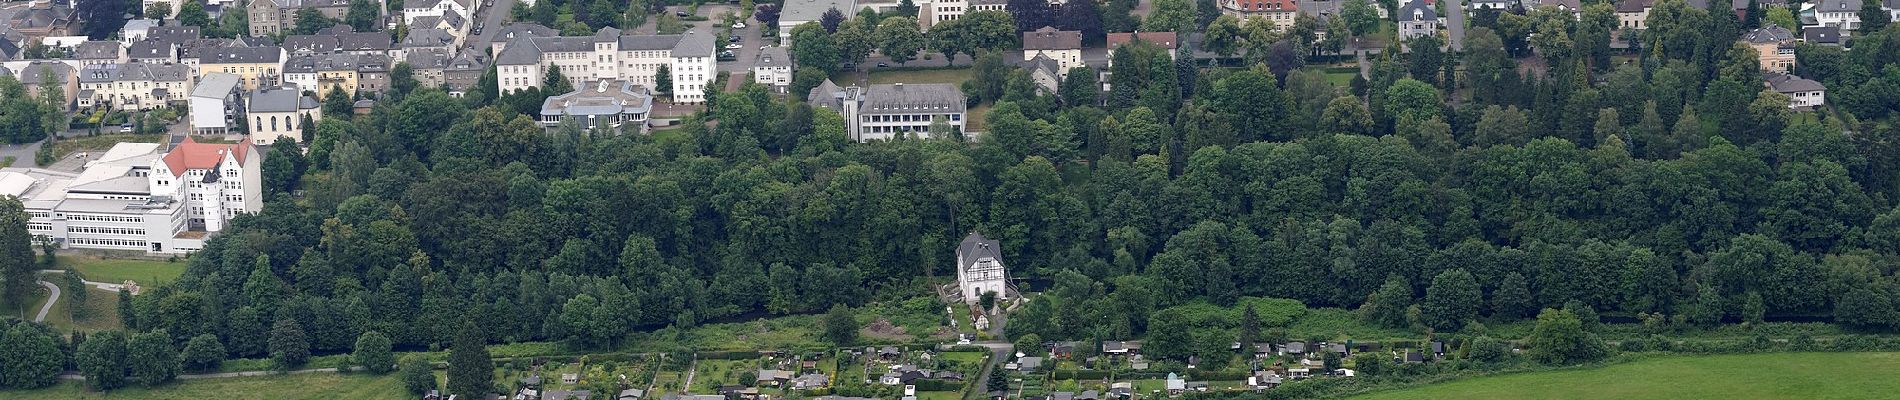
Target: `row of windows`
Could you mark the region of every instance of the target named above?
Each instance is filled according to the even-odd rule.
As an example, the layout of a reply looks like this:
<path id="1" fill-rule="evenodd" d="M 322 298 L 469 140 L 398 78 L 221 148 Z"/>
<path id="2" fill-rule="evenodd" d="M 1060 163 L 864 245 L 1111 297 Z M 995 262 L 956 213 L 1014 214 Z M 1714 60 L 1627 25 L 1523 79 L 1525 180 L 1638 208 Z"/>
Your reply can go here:
<path id="1" fill-rule="evenodd" d="M 133 216 L 99 215 L 67 214 L 67 219 L 71 221 L 87 221 L 110 222 L 143 222 L 143 217 Z"/>
<path id="2" fill-rule="evenodd" d="M 31 231 L 52 231 L 52 224 L 48 223 L 30 222 L 27 225 L 27 229 Z"/>
<path id="3" fill-rule="evenodd" d="M 932 122 L 938 117 L 943 117 L 948 121 L 961 121 L 962 114 L 947 114 L 937 115 L 915 114 L 905 114 L 903 115 L 868 115 L 862 116 L 862 122 L 868 123 L 889 122 Z"/>
<path id="4" fill-rule="evenodd" d="M 68 226 L 68 232 L 73 233 L 108 234 L 125 235 L 145 235 L 145 230 L 141 228 L 94 227 L 90 226 Z"/>
<path id="5" fill-rule="evenodd" d="M 48 212 L 43 212 L 36 211 L 28 213 L 33 218 L 50 218 L 52 215 Z"/>
<path id="6" fill-rule="evenodd" d="M 93 238 L 67 238 L 68 244 L 75 245 L 104 246 L 129 247 L 137 247 L 142 248 L 148 243 L 142 240 L 103 239 Z"/>

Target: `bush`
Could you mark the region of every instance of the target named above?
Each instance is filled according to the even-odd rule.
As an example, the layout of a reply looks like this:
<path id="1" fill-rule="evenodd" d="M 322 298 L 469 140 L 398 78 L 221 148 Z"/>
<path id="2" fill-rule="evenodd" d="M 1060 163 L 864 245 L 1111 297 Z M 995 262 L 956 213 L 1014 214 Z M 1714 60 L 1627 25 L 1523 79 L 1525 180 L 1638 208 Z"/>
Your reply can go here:
<path id="1" fill-rule="evenodd" d="M 216 336 L 212 334 L 203 334 L 190 339 L 183 351 L 183 365 L 186 370 L 196 372 L 214 371 L 218 369 L 225 359 L 226 349 Z"/>
<path id="2" fill-rule="evenodd" d="M 424 394 L 431 390 L 435 390 L 438 386 L 433 370 L 433 366 L 422 355 L 410 355 L 402 359 L 399 370 L 404 386 L 413 394 L 419 395 Z"/>

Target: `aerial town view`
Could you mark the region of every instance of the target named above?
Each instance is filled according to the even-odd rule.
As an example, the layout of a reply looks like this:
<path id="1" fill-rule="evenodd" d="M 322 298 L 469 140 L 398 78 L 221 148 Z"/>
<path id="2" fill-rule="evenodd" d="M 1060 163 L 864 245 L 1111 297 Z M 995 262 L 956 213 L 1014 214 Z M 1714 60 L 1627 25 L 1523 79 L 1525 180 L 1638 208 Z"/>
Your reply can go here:
<path id="1" fill-rule="evenodd" d="M 1900 399 L 1900 23 L 1899 0 L 0 0 L 0 400 L 577 400 Z"/>

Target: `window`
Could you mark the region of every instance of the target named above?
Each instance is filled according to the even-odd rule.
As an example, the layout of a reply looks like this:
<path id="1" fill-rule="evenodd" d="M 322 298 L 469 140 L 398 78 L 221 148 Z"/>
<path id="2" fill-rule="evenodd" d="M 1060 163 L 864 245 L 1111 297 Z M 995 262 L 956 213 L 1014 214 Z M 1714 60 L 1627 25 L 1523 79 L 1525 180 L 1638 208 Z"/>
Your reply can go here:
<path id="1" fill-rule="evenodd" d="M 132 247 L 143 248 L 146 246 L 147 242 L 140 240 L 106 239 L 87 238 L 68 238 L 68 243 L 73 245 L 92 246 Z"/>
<path id="2" fill-rule="evenodd" d="M 67 230 L 71 233 L 111 234 L 120 235 L 145 235 L 145 230 L 141 228 L 96 227 L 84 226 L 69 226 Z"/>

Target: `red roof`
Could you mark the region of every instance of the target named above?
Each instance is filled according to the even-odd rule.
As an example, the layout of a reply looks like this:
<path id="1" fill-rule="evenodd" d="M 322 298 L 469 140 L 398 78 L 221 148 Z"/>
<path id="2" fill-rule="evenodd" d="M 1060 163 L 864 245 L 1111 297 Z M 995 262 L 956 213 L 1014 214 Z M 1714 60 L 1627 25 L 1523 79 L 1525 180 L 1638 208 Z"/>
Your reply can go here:
<path id="1" fill-rule="evenodd" d="M 222 161 L 225 153 L 232 152 L 239 163 L 244 162 L 250 150 L 250 146 L 243 144 L 208 144 L 198 143 L 188 136 L 184 141 L 174 147 L 164 156 L 163 160 L 174 176 L 181 176 L 186 170 L 193 169 L 215 170 Z"/>
<path id="2" fill-rule="evenodd" d="M 1152 43 L 1156 44 L 1164 48 L 1173 49 L 1177 48 L 1177 35 L 1173 32 L 1140 32 L 1136 33 L 1108 33 L 1106 40 L 1108 47 L 1112 49 L 1129 42 L 1135 37 L 1139 37 L 1140 41 Z"/>
<path id="3" fill-rule="evenodd" d="M 1294 0 L 1235 0 L 1233 4 L 1240 10 L 1249 12 L 1266 11 L 1280 11 L 1291 12 L 1299 10 L 1297 4 Z"/>

